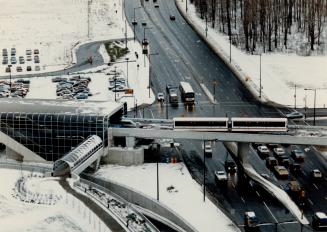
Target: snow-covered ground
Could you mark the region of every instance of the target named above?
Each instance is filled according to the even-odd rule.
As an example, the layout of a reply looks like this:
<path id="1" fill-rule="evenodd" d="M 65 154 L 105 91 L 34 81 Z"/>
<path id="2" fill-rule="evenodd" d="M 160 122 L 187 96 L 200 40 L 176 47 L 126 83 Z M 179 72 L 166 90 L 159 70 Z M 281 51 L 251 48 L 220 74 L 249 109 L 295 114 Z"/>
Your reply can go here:
<path id="1" fill-rule="evenodd" d="M 144 60 L 141 55 L 136 59 L 135 52 L 142 55 L 142 46 L 137 42 L 129 41 L 128 43 L 129 53 L 118 61 L 124 61 L 126 57 L 131 61 L 136 61 L 134 62 L 129 62 L 128 67 L 128 86 L 134 90 L 134 94 L 126 94 L 123 92 L 117 92 L 116 97 L 119 102 L 128 102 L 128 108 L 133 108 L 137 104 L 150 104 L 154 101 L 155 97 L 151 89 L 149 98 L 148 86 L 149 78 L 149 62 L 147 57 L 145 61 L 146 63 L 144 67 Z M 116 71 L 120 75 L 116 77 L 124 77 L 127 83 L 127 63 L 118 63 L 110 66 L 104 65 L 78 73 L 81 77 L 91 77 L 92 80 L 89 85 L 90 91 L 93 95 L 88 98 L 89 100 L 110 101 L 114 101 L 115 96 L 114 92 L 108 90 L 109 84 L 109 78 L 114 77 L 108 73 L 112 74 L 116 66 Z M 51 82 L 53 77 L 36 77 L 30 78 L 31 83 L 30 86 L 30 90 L 26 96 L 29 99 L 56 99 L 56 83 Z M 109 61 L 109 57 L 103 45 L 100 48 L 100 52 L 104 59 L 105 63 Z M 73 73 L 69 75 L 61 76 L 68 78 L 77 75 Z"/>
<path id="2" fill-rule="evenodd" d="M 94 216 L 91 224 L 83 217 L 83 213 L 88 215 L 89 213 L 87 209 L 78 200 L 74 199 L 71 195 L 67 195 L 58 182 L 51 178 L 32 177 L 26 183 L 26 189 L 31 192 L 36 192 L 42 194 L 53 194 L 60 195 L 63 197 L 61 201 L 54 205 L 27 203 L 20 201 L 18 197 L 15 198 L 15 192 L 14 190 L 16 181 L 23 176 L 27 177 L 31 175 L 31 172 L 7 169 L 0 169 L 0 224 L 0 231 L 6 232 L 23 231 L 33 231 L 37 232 L 45 231 L 54 232 L 58 231 L 69 232 L 76 232 L 93 231 L 93 224 Z M 42 175 L 35 172 L 32 175 Z"/>
<path id="3" fill-rule="evenodd" d="M 159 172 L 160 184 L 159 188 L 160 202 L 177 213 L 199 231 L 239 231 L 239 229 L 235 227 L 231 220 L 223 214 L 221 210 L 214 205 L 207 197 L 204 203 L 201 188 L 193 179 L 183 163 L 169 164 L 159 163 Z M 138 166 L 128 166 L 106 165 L 101 167 L 95 175 L 105 179 L 108 179 L 128 186 L 154 199 L 156 198 L 156 164 L 149 163 Z"/>
<path id="4" fill-rule="evenodd" d="M 261 57 L 261 71 L 263 94 L 270 100 L 285 105 L 294 106 L 295 102 L 295 85 L 297 86 L 296 93 L 296 104 L 298 108 L 304 106 L 313 107 L 314 99 L 314 95 L 313 91 L 305 91 L 304 88 L 327 88 L 327 56 L 300 56 L 293 54 L 269 54 L 263 53 Z M 232 46 L 231 52 L 233 65 L 242 73 L 243 78 L 248 80 L 247 82 L 249 86 L 252 86 L 251 80 L 257 87 L 250 87 L 258 92 L 260 84 L 260 55 L 250 55 L 245 53 L 236 47 Z M 223 55 L 228 62 L 229 60 L 229 50 L 230 48 L 228 36 L 225 35 L 209 27 L 207 39 L 213 43 L 217 51 Z M 195 27 L 199 28 L 205 36 L 205 22 L 196 14 L 194 5 L 189 2 L 188 7 L 187 17 L 191 20 Z M 327 107 L 327 89 L 317 90 L 316 107 Z M 185 4 L 184 0 L 176 0 L 183 12 L 185 13 Z"/>
<path id="5" fill-rule="evenodd" d="M 42 71 L 51 71 L 58 70 L 70 65 L 72 61 L 72 50 L 75 45 L 89 41 L 120 38 L 124 37 L 125 25 L 122 16 L 121 0 L 99 0 L 95 1 L 89 0 L 20 0 L 10 1 L 0 0 L 0 30 L 1 34 L 0 49 L 7 48 L 10 62 L 10 48 L 16 48 L 17 52 L 16 56 L 17 60 L 19 56 L 24 56 L 25 60 L 25 64 L 19 64 L 13 65 L 12 72 L 16 74 L 16 66 L 22 66 L 23 70 L 21 74 L 26 73 L 26 66 L 31 65 L 33 71 L 36 64 L 32 61 L 26 61 L 25 49 L 39 49 L 40 65 Z M 4 75 L 6 65 L 0 64 L 0 75 Z M 128 36 L 133 32 L 128 27 Z"/>

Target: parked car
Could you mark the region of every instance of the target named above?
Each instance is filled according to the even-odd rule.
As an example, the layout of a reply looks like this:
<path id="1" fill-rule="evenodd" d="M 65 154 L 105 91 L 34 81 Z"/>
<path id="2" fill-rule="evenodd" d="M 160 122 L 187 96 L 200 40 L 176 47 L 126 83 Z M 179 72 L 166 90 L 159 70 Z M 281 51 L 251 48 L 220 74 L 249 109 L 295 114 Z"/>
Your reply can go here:
<path id="1" fill-rule="evenodd" d="M 303 162 L 305 158 L 305 156 L 303 152 L 301 150 L 297 149 L 293 149 L 291 152 L 291 155 L 294 160 Z"/>
<path id="2" fill-rule="evenodd" d="M 222 170 L 219 170 L 214 172 L 215 176 L 215 179 L 218 183 L 225 182 L 228 180 L 226 172 Z"/>
<path id="3" fill-rule="evenodd" d="M 35 71 L 40 71 L 40 66 L 36 65 L 38 66 L 35 66 Z"/>
<path id="4" fill-rule="evenodd" d="M 8 58 L 7 57 L 3 57 L 2 64 L 4 65 L 8 64 Z"/>
<path id="5" fill-rule="evenodd" d="M 79 93 L 74 97 L 77 99 L 87 99 L 88 98 L 88 94 L 83 93 Z"/>
<path id="6" fill-rule="evenodd" d="M 283 179 L 287 179 L 289 175 L 289 173 L 285 167 L 280 165 L 276 165 L 274 168 L 274 171 L 277 177 Z"/>
<path id="7" fill-rule="evenodd" d="M 19 56 L 19 62 L 20 64 L 24 64 L 25 62 L 24 57 L 23 56 Z"/>
<path id="8" fill-rule="evenodd" d="M 17 72 L 22 72 L 23 71 L 21 66 L 17 66 L 16 69 Z"/>
<path id="9" fill-rule="evenodd" d="M 235 163 L 233 162 L 235 161 L 227 160 L 225 162 L 225 169 L 227 173 L 231 173 L 232 174 L 236 173 L 237 169 L 237 167 Z"/>
<path id="10" fill-rule="evenodd" d="M 34 58 L 34 63 L 40 63 L 40 61 L 39 56 L 35 55 Z"/>
<path id="11" fill-rule="evenodd" d="M 293 112 L 286 114 L 286 118 L 291 119 L 301 119 L 305 116 L 303 114 L 297 111 L 293 111 Z"/>
<path id="12" fill-rule="evenodd" d="M 16 64 L 17 62 L 16 57 L 12 56 L 11 59 L 11 64 Z"/>
<path id="13" fill-rule="evenodd" d="M 29 56 L 33 55 L 32 54 L 32 50 L 31 49 L 27 49 L 26 51 L 26 55 Z"/>
<path id="14" fill-rule="evenodd" d="M 27 55 L 26 61 L 27 60 L 28 61 L 32 61 L 32 56 L 31 55 Z"/>
<path id="15" fill-rule="evenodd" d="M 6 48 L 2 49 L 2 56 L 8 56 L 8 52 Z"/>
<path id="16" fill-rule="evenodd" d="M 37 54 L 35 55 L 39 54 L 39 49 L 34 49 L 34 54 Z"/>
<path id="17" fill-rule="evenodd" d="M 27 66 L 26 70 L 28 71 L 32 71 L 32 67 L 31 66 Z"/>
<path id="18" fill-rule="evenodd" d="M 14 56 L 16 55 L 16 48 L 11 48 L 11 55 Z"/>
<path id="19" fill-rule="evenodd" d="M 268 150 L 267 146 L 263 145 L 264 146 L 258 146 L 257 151 L 258 149 L 258 153 L 261 158 L 265 158 L 269 156 L 269 148 Z"/>
<path id="20" fill-rule="evenodd" d="M 170 15 L 170 20 L 174 21 L 176 19 L 174 15 Z"/>

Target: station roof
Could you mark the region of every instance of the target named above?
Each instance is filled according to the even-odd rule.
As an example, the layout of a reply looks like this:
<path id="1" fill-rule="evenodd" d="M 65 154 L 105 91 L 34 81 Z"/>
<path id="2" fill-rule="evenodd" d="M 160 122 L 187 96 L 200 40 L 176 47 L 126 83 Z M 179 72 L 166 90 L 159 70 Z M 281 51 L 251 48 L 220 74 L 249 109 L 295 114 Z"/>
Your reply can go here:
<path id="1" fill-rule="evenodd" d="M 41 99 L 30 99 L 8 98 L 2 98 L 0 101 L 0 113 L 12 112 L 31 113 L 50 113 L 57 114 L 55 113 L 70 114 L 87 114 L 106 115 L 110 116 L 115 113 L 123 107 L 122 103 L 111 102 L 105 101 L 91 101 L 63 100 Z"/>

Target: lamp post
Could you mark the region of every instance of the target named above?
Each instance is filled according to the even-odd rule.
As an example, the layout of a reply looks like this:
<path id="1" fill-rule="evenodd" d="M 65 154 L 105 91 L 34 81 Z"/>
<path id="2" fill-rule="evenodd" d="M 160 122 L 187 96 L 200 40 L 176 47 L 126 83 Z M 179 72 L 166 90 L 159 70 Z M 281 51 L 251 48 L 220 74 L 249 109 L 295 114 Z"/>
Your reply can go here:
<path id="1" fill-rule="evenodd" d="M 10 80 L 10 94 L 11 92 L 12 85 L 11 76 L 11 69 L 12 65 L 10 63 L 8 66 L 9 70 Z"/>
<path id="2" fill-rule="evenodd" d="M 115 96 L 115 103 L 116 101 L 116 92 L 117 94 L 116 87 L 116 83 L 117 77 L 116 79 L 117 70 L 116 72 L 117 67 L 115 65 L 114 69 L 115 68 L 114 78 L 114 82 Z"/>
<path id="3" fill-rule="evenodd" d="M 217 83 L 219 82 L 216 80 L 214 80 L 213 83 L 213 92 L 214 98 L 214 102 L 216 102 L 215 91 L 216 93 L 215 89 L 217 88 L 215 88 Z"/>
<path id="4" fill-rule="evenodd" d="M 203 140 L 203 202 L 205 202 L 205 186 L 206 188 L 205 177 L 206 173 L 205 168 L 205 142 L 207 141 Z"/>
<path id="5" fill-rule="evenodd" d="M 129 82 L 128 69 L 129 58 L 127 57 L 124 59 L 126 60 L 127 68 L 127 86 L 129 89 Z"/>
<path id="6" fill-rule="evenodd" d="M 308 91 L 314 91 L 314 119 L 313 124 L 315 127 L 315 123 L 316 111 L 316 90 L 318 89 L 314 88 L 306 88 L 303 90 Z"/>
<path id="7" fill-rule="evenodd" d="M 231 39 L 231 35 L 229 36 L 230 48 L 230 64 L 231 62 L 231 42 L 232 44 Z"/>
<path id="8" fill-rule="evenodd" d="M 259 97 L 261 100 L 262 94 L 262 86 L 261 71 L 261 52 L 260 54 L 260 72 L 259 76 L 260 80 L 260 84 L 259 89 L 260 87 L 259 92 Z"/>
<path id="9" fill-rule="evenodd" d="M 134 43 L 135 41 L 135 27 L 137 24 L 137 22 L 135 16 L 135 10 L 140 8 L 142 7 L 134 7 L 133 9 L 134 15 L 132 25 L 133 25 L 134 39 Z"/>
<path id="10" fill-rule="evenodd" d="M 149 42 L 146 38 L 145 34 L 145 30 L 153 28 L 151 27 L 144 27 L 144 30 L 142 44 L 143 48 L 144 60 L 144 67 L 146 67 L 145 57 L 147 53 Z"/>
<path id="11" fill-rule="evenodd" d="M 150 53 L 149 56 L 149 66 L 150 64 L 149 70 L 150 68 L 149 73 L 149 83 L 148 87 L 149 91 L 149 98 L 150 98 L 151 80 L 152 67 L 151 62 L 151 56 L 154 55 L 159 55 L 159 53 L 157 52 L 155 53 Z"/>

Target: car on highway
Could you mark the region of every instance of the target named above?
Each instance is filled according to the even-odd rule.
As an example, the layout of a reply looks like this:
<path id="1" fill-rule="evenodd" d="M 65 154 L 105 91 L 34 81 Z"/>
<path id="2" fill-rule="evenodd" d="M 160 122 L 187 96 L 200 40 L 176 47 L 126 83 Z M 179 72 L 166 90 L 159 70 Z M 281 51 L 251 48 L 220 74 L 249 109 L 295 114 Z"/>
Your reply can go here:
<path id="1" fill-rule="evenodd" d="M 258 153 L 261 158 L 265 158 L 269 156 L 269 148 L 268 150 L 267 146 L 263 145 L 262 146 L 258 146 L 257 149 Z"/>
<path id="2" fill-rule="evenodd" d="M 312 218 L 312 227 L 317 231 L 327 231 L 327 217 L 326 213 L 322 212 L 315 212 Z"/>
<path id="3" fill-rule="evenodd" d="M 301 119 L 305 116 L 303 114 L 297 111 L 293 111 L 293 112 L 286 114 L 286 118 L 291 119 Z"/>
<path id="4" fill-rule="evenodd" d="M 244 213 L 244 226 L 247 228 L 251 228 L 253 229 L 258 228 L 258 219 L 254 211 L 249 211 Z"/>
<path id="5" fill-rule="evenodd" d="M 211 144 L 206 144 L 204 148 L 204 153 L 206 157 L 212 157 L 212 154 L 213 152 Z"/>
<path id="6" fill-rule="evenodd" d="M 304 153 L 300 150 L 298 149 L 292 149 L 291 154 L 292 157 L 295 161 L 302 162 L 304 161 L 305 157 Z"/>
<path id="7" fill-rule="evenodd" d="M 283 148 L 279 147 L 275 148 L 273 150 L 274 155 L 279 156 L 285 155 L 285 150 Z"/>
<path id="8" fill-rule="evenodd" d="M 160 91 L 157 95 L 157 99 L 159 102 L 163 102 L 165 99 L 164 94 L 161 92 Z"/>
<path id="9" fill-rule="evenodd" d="M 291 162 L 289 158 L 287 157 L 289 156 L 280 156 L 279 155 L 278 160 L 279 165 L 281 165 L 285 167 L 289 167 Z"/>
<path id="10" fill-rule="evenodd" d="M 277 177 L 281 179 L 287 179 L 289 175 L 289 173 L 287 169 L 283 166 L 279 165 L 276 165 L 274 168 L 274 172 Z"/>
<path id="11" fill-rule="evenodd" d="M 159 8 L 159 5 L 157 4 L 153 6 L 156 8 Z"/>
<path id="12" fill-rule="evenodd" d="M 277 165 L 278 165 L 277 161 L 275 157 L 269 156 L 271 157 L 267 157 L 266 160 L 266 166 L 269 168 L 273 168 Z"/>
<path id="13" fill-rule="evenodd" d="M 170 15 L 170 20 L 174 21 L 176 19 L 174 15 Z"/>
<path id="14" fill-rule="evenodd" d="M 227 173 L 231 173 L 232 174 L 236 173 L 237 169 L 237 167 L 234 161 L 230 160 L 226 160 L 225 163 L 225 169 Z"/>
<path id="15" fill-rule="evenodd" d="M 299 175 L 302 171 L 302 168 L 300 164 L 298 163 L 290 163 L 289 169 L 291 170 L 289 171 L 295 175 Z"/>
<path id="16" fill-rule="evenodd" d="M 318 169 L 313 169 L 311 172 L 311 176 L 315 179 L 321 179 L 322 178 L 322 174 L 320 170 Z"/>
<path id="17" fill-rule="evenodd" d="M 146 26 L 147 24 L 148 23 L 144 21 L 140 24 L 143 26 Z"/>
<path id="18" fill-rule="evenodd" d="M 215 179 L 218 183 L 227 182 L 227 178 L 228 180 L 226 172 L 222 170 L 219 170 L 214 172 L 215 176 Z"/>

